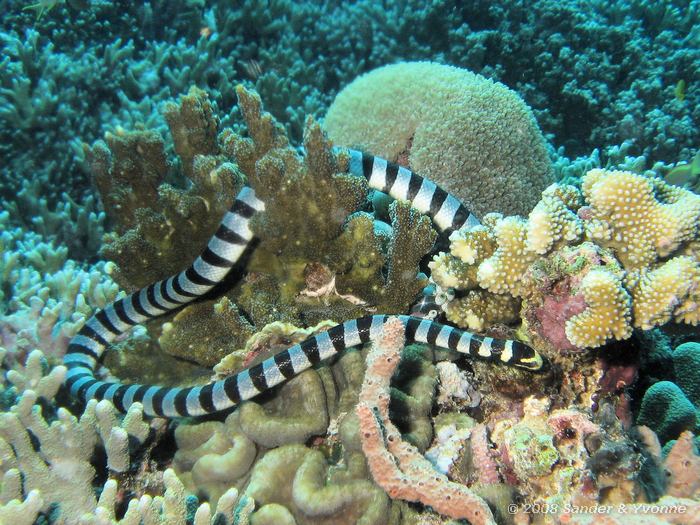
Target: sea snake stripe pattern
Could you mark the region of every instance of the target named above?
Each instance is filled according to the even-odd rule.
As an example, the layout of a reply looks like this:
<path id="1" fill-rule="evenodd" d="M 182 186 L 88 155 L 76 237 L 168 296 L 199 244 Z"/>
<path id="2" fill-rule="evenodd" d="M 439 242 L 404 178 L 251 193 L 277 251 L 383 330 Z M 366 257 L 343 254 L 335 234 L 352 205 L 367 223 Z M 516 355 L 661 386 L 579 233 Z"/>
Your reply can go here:
<path id="1" fill-rule="evenodd" d="M 457 199 L 431 181 L 420 176 L 404 167 L 386 160 L 357 150 L 346 149 L 350 157 L 349 170 L 351 174 L 366 178 L 370 187 L 388 194 L 395 199 L 409 201 L 413 207 L 433 220 L 439 230 L 448 236 L 451 232 L 460 228 L 465 224 L 472 226 L 480 224 L 478 219 Z M 338 152 L 343 150 L 337 147 Z"/>
<path id="2" fill-rule="evenodd" d="M 135 325 L 165 314 L 200 297 L 221 281 L 242 254 L 253 236 L 249 226 L 250 219 L 258 211 L 264 210 L 264 204 L 250 187 L 244 187 L 204 250 L 190 267 L 174 276 L 152 284 L 115 302 L 93 316 L 70 342 L 64 362 L 68 370 L 65 381 L 72 395 L 84 400 L 95 399 L 109 399 L 119 411 L 126 411 L 133 402 L 140 402 L 147 415 L 169 417 L 200 416 L 228 409 L 273 387 L 345 349 L 374 340 L 380 333 L 388 315 L 374 315 L 344 322 L 289 348 L 258 364 L 226 378 L 203 386 L 176 388 L 103 381 L 95 377 L 95 370 L 104 351 L 114 339 Z M 407 316 L 398 316 L 406 328 L 406 342 L 422 342 L 449 349 L 482 359 L 499 362 L 534 371 L 540 370 L 543 365 L 541 357 L 530 347 L 519 342 L 482 337 L 430 320 Z"/>

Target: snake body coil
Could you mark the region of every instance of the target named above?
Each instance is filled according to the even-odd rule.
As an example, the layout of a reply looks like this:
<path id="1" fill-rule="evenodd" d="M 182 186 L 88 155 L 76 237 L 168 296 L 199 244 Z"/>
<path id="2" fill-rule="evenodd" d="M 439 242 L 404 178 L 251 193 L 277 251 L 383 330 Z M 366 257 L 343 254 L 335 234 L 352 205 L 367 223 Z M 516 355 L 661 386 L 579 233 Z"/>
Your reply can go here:
<path id="1" fill-rule="evenodd" d="M 141 403 L 145 414 L 165 417 L 198 416 L 225 410 L 255 396 L 348 348 L 374 340 L 381 332 L 388 315 L 374 315 L 346 321 L 286 349 L 260 363 L 226 378 L 203 386 L 176 388 L 103 381 L 95 377 L 95 370 L 104 351 L 117 337 L 136 325 L 163 315 L 199 298 L 222 280 L 242 254 L 253 237 L 248 223 L 255 213 L 264 210 L 264 203 L 257 198 L 253 189 L 244 186 L 205 249 L 189 268 L 173 276 L 145 287 L 113 303 L 90 318 L 69 344 L 64 363 L 68 369 L 65 380 L 71 394 L 81 399 L 108 399 L 122 412 L 135 402 Z M 458 200 L 431 182 L 402 167 L 361 152 L 350 150 L 350 173 L 367 178 L 370 186 L 395 198 L 408 200 L 418 210 L 430 216 L 441 231 L 448 232 L 478 221 Z M 531 347 L 516 341 L 481 337 L 429 319 L 398 315 L 405 327 L 407 342 L 426 343 L 484 359 L 535 371 L 542 368 L 542 359 Z"/>

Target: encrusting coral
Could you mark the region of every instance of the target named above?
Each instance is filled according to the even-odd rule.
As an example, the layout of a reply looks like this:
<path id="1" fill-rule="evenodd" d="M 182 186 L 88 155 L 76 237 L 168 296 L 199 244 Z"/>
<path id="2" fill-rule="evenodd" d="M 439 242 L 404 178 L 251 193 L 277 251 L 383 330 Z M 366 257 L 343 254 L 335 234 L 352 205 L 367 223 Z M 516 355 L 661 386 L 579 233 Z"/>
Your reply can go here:
<path id="1" fill-rule="evenodd" d="M 430 265 L 438 291 L 452 297 L 441 306 L 449 319 L 465 328 L 481 329 L 522 318 L 531 337 L 553 348 L 569 351 L 601 346 L 609 341 L 627 339 L 635 328 L 648 329 L 671 321 L 694 325 L 700 322 L 700 265 L 698 246 L 700 239 L 700 196 L 653 178 L 628 172 L 593 169 L 583 179 L 581 192 L 572 186 L 552 185 L 542 193 L 542 198 L 526 219 L 489 214 L 484 217 L 483 226 L 465 227 L 451 235 L 450 251 L 437 254 Z"/>
<path id="2" fill-rule="evenodd" d="M 558 509 L 557 514 L 567 505 L 602 505 L 636 501 L 643 495 L 638 473 L 640 458 L 632 441 L 626 436 L 618 422 L 595 423 L 590 414 L 575 409 L 552 409 L 550 399 L 530 397 L 523 402 L 523 417 L 511 417 L 495 422 L 489 439 L 495 444 L 496 458 L 500 475 L 509 484 L 517 486 L 527 501 L 536 501 Z"/>

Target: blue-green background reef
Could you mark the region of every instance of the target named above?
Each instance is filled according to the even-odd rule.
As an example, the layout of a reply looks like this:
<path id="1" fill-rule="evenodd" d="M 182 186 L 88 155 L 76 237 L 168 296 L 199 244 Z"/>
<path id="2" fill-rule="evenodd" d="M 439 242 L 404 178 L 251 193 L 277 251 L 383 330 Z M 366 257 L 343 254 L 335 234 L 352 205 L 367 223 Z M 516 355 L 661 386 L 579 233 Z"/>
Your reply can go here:
<path id="1" fill-rule="evenodd" d="M 389 424 L 432 465 L 416 485 L 439 471 L 490 508 L 498 523 L 584 523 L 595 517 L 509 513 L 509 503 L 651 503 L 688 505 L 686 514 L 655 516 L 658 523 L 686 523 L 700 508 L 700 305 L 700 0 L 325 1 L 71 0 L 0 1 L 0 525 L 174 523 L 203 525 L 467 523 L 395 496 L 382 484 L 364 447 L 360 411 L 371 348 L 353 348 L 226 414 L 176 421 L 146 418 L 135 405 L 123 416 L 107 401 L 78 404 L 61 385 L 66 370 L 60 364 L 68 343 L 93 313 L 125 294 L 182 270 L 200 253 L 244 182 L 253 186 L 267 208 L 251 220 L 256 239 L 243 261 L 210 295 L 172 314 L 137 327 L 105 353 L 105 365 L 119 379 L 167 385 L 201 384 L 236 372 L 339 322 L 372 313 L 405 314 L 427 283 L 459 294 L 441 298 L 449 321 L 492 337 L 525 339 L 545 355 L 552 367 L 540 375 L 463 359 L 421 344 L 406 347 L 390 387 Z M 360 147 L 418 170 L 459 196 L 485 225 L 441 240 L 432 222 L 402 201 L 393 201 L 348 172 L 349 157 L 332 146 Z M 604 200 L 618 207 L 610 218 L 599 214 Z M 488 286 L 482 276 L 484 267 L 497 268 Z M 640 206 L 624 202 L 625 191 L 639 197 Z M 562 327 L 581 314 L 576 333 Z M 637 266 L 627 249 L 646 258 Z M 597 304 L 592 289 L 610 301 Z"/>
<path id="2" fill-rule="evenodd" d="M 164 132 L 165 123 L 157 107 L 195 85 L 206 90 L 225 116 L 224 124 L 236 122 L 234 85 L 241 80 L 254 86 L 265 101 L 267 109 L 287 127 L 293 141 L 300 142 L 305 115 L 321 116 L 339 90 L 361 73 L 401 60 L 429 60 L 465 68 L 503 82 L 518 92 L 535 113 L 545 134 L 571 158 L 631 140 L 630 154 L 646 156 L 649 163 L 690 159 L 697 145 L 693 140 L 699 120 L 697 6 L 695 2 L 630 1 L 496 2 L 335 2 L 247 1 L 232 9 L 228 2 L 181 1 L 127 2 L 58 2 L 38 20 L 35 10 L 22 10 L 28 2 L 2 1 L 0 83 L 0 148 L 3 155 L 1 192 L 7 197 L 26 184 L 26 173 L 32 173 L 31 179 L 46 180 L 48 197 L 54 206 L 65 190 L 76 199 L 89 189 L 80 142 L 89 143 L 120 126 L 130 130 L 138 123 Z M 673 96 L 679 81 L 687 86 L 682 97 Z M 33 211 L 25 207 L 21 215 L 28 221 Z"/>

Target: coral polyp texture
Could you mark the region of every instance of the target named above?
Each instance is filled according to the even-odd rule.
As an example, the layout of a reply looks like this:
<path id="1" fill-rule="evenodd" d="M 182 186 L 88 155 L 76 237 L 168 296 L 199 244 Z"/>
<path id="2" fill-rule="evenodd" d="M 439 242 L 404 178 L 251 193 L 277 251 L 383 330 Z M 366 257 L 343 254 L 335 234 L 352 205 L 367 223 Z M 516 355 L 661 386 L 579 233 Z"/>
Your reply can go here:
<path id="1" fill-rule="evenodd" d="M 700 120 L 699 0 L 402 2 L 359 0 L 352 2 L 6 0 L 0 3 L 0 435 L 0 525 L 261 525 L 694 524 L 700 515 L 700 217 L 698 131 Z"/>
<path id="2" fill-rule="evenodd" d="M 503 85 L 466 70 L 429 62 L 410 62 L 383 67 L 359 77 L 337 95 L 324 120 L 324 126 L 332 140 L 338 144 L 364 150 L 410 168 L 434 181 L 459 198 L 479 217 L 488 212 L 526 213 L 537 200 L 540 191 L 553 181 L 552 169 L 543 138 L 531 111 L 515 92 Z"/>
<path id="3" fill-rule="evenodd" d="M 667 259 L 673 254 L 689 253 L 692 242 L 698 242 L 698 233 L 700 214 L 700 200 L 697 194 L 668 184 L 659 179 L 647 178 L 633 173 L 595 169 L 588 172 L 582 181 L 582 192 L 589 208 L 584 213 L 591 212 L 587 218 L 587 236 L 602 246 L 611 249 L 626 269 L 630 271 L 646 268 L 662 259 Z"/>
<path id="4" fill-rule="evenodd" d="M 593 169 L 583 177 L 580 189 L 555 183 L 544 191 L 541 199 L 526 218 L 487 214 L 482 226 L 466 227 L 452 234 L 450 251 L 438 254 L 430 264 L 432 281 L 452 298 L 441 306 L 448 318 L 464 328 L 482 329 L 499 323 L 511 323 L 518 312 L 531 337 L 559 350 L 577 350 L 602 346 L 608 341 L 629 339 L 634 328 L 646 330 L 671 322 L 696 326 L 700 321 L 700 196 L 682 188 L 672 186 L 660 179 L 625 171 Z M 511 301 L 509 309 L 503 310 L 507 298 Z"/>

